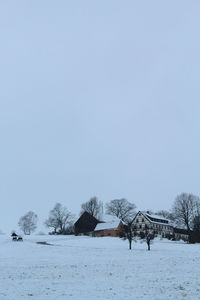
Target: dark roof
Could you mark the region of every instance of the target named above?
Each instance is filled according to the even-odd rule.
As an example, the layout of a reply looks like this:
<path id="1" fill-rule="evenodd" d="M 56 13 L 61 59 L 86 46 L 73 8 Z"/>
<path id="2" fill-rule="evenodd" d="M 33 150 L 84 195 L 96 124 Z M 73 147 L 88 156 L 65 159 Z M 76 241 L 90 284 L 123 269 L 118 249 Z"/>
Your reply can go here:
<path id="1" fill-rule="evenodd" d="M 18 235 L 14 232 L 10 235 L 13 237 L 17 237 Z"/>
<path id="2" fill-rule="evenodd" d="M 75 223 L 74 226 L 75 234 L 86 233 L 93 231 L 98 223 L 102 223 L 100 221 L 93 216 L 87 212 L 85 211 L 79 218 Z"/>
<path id="3" fill-rule="evenodd" d="M 156 215 L 152 215 L 148 213 L 145 213 L 146 217 L 152 221 L 152 222 L 156 222 L 168 224 L 169 222 L 170 221 L 162 217 Z"/>

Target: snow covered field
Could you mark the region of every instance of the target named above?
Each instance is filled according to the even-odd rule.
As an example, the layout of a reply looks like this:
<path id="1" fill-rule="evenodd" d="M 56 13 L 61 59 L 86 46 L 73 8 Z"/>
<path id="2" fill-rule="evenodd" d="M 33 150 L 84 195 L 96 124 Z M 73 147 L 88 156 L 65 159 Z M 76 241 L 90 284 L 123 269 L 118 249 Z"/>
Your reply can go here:
<path id="1" fill-rule="evenodd" d="M 10 238 L 0 234 L 0 300 L 18 300 L 25 299 L 52 300 L 67 299 L 78 300 L 111 299 L 120 300 L 124 299 L 128 300 L 143 299 L 154 300 L 177 299 L 200 299 L 200 245 L 190 245 L 179 242 L 170 242 L 166 240 L 159 241 L 155 241 L 150 252 L 146 251 L 146 244 L 134 243 L 132 252 L 128 250 L 128 242 L 115 238 L 99 238 L 64 236 L 34 236 L 25 238 L 24 242 L 12 242 Z M 54 245 L 44 245 L 36 244 L 37 241 L 45 241 Z"/>

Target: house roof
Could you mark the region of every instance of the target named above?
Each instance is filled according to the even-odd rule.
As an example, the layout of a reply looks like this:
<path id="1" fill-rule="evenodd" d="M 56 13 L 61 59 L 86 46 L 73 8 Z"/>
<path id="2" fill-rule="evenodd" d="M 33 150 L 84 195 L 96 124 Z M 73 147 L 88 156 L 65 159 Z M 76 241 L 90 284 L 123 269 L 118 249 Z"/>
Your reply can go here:
<path id="1" fill-rule="evenodd" d="M 75 223 L 74 225 L 75 231 L 78 235 L 78 233 L 82 233 L 96 231 L 100 230 L 117 229 L 120 223 L 124 224 L 120 219 L 115 216 L 104 214 L 99 218 L 98 219 L 92 216 L 87 212 L 84 212 Z"/>
<path id="2" fill-rule="evenodd" d="M 169 220 L 161 216 L 152 214 L 145 212 L 145 215 L 149 217 L 161 220 L 168 221 L 169 223 Z"/>
<path id="3" fill-rule="evenodd" d="M 139 211 L 136 215 L 134 219 L 136 218 L 139 213 L 140 213 L 150 222 L 154 224 L 164 225 L 172 227 L 172 225 L 171 225 L 169 220 L 165 218 L 161 217 L 157 215 L 152 215 L 146 212 Z"/>
<path id="4" fill-rule="evenodd" d="M 101 223 L 97 224 L 94 230 L 95 231 L 104 230 L 113 229 L 117 229 L 121 222 L 122 221 L 118 220 L 113 222 L 109 222 Z"/>

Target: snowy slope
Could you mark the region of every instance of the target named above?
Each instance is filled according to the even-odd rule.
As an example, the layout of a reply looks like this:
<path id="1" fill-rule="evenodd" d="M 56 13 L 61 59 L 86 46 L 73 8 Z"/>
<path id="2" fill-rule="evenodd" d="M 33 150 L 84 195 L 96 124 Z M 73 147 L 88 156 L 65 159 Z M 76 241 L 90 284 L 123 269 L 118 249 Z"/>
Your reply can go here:
<path id="1" fill-rule="evenodd" d="M 104 238 L 49 236 L 35 236 L 27 238 L 24 242 L 12 242 L 9 237 L 4 236 L 0 236 L 0 300 L 23 300 L 27 299 L 48 300 L 71 299 L 75 300 L 98 299 L 132 300 L 139 299 L 153 300 L 182 299 L 200 299 L 200 245 L 191 245 L 166 241 L 155 241 L 150 252 L 146 251 L 146 245 L 138 243 L 133 245 L 133 250 L 129 252 L 127 241 L 108 237 Z M 36 244 L 37 241 L 45 241 L 53 245 L 49 246 Z"/>

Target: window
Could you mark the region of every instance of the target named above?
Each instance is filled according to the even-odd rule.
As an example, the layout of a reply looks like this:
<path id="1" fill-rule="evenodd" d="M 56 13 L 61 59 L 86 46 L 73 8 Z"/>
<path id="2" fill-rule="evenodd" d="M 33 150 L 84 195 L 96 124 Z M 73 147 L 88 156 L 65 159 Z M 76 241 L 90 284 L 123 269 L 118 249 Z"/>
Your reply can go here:
<path id="1" fill-rule="evenodd" d="M 142 222 L 144 222 L 144 218 L 142 218 Z"/>

